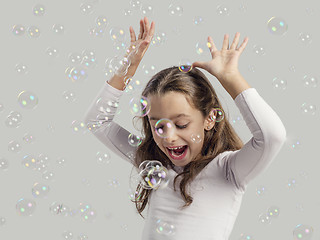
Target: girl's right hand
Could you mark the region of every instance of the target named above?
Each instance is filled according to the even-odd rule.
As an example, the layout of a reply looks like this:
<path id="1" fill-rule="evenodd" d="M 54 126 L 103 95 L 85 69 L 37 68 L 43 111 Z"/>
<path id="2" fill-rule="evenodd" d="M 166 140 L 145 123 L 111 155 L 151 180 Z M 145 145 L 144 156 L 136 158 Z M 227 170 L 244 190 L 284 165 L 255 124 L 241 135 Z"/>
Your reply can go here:
<path id="1" fill-rule="evenodd" d="M 130 25 L 130 28 L 131 44 L 127 52 L 126 57 L 131 61 L 131 65 L 129 67 L 128 72 L 132 77 L 135 72 L 138 66 L 144 55 L 150 44 L 154 34 L 155 26 L 155 24 L 152 20 L 151 26 L 149 26 L 147 17 L 144 17 L 144 19 L 140 21 L 140 33 L 137 40 L 134 30 Z"/>

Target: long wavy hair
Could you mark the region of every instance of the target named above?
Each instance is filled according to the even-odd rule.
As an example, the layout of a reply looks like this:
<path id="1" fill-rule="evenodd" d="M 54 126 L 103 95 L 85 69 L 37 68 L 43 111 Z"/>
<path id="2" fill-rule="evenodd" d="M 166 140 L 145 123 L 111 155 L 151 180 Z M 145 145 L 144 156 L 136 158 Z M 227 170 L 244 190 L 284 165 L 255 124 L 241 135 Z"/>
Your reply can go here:
<path id="1" fill-rule="evenodd" d="M 176 65 L 162 70 L 154 75 L 148 82 L 141 95 L 147 98 L 150 96 L 162 96 L 171 91 L 184 94 L 189 104 L 202 113 L 203 118 L 207 118 L 212 108 L 219 108 L 224 111 L 214 89 L 208 79 L 199 69 L 195 68 L 188 72 L 182 72 Z M 181 176 L 180 187 L 180 192 L 185 202 L 182 208 L 189 206 L 194 200 L 186 191 L 187 184 L 191 182 L 203 168 L 219 154 L 226 151 L 233 151 L 241 149 L 244 146 L 242 141 L 228 121 L 228 117 L 225 113 L 223 120 L 215 123 L 214 128 L 204 133 L 204 142 L 201 151 L 195 159 L 184 166 L 183 171 L 174 178 L 174 191 L 176 191 L 176 181 Z M 138 169 L 140 164 L 146 160 L 159 160 L 167 169 L 169 165 L 173 169 L 173 164 L 167 156 L 157 145 L 153 138 L 151 127 L 147 115 L 143 116 L 135 116 L 142 120 L 143 133 L 144 137 L 141 143 L 137 148 L 134 158 L 134 166 Z M 149 196 L 154 189 L 145 189 L 139 183 L 136 189 L 136 198 L 131 202 L 135 202 L 138 213 L 144 218 L 141 213 L 145 208 L 148 202 Z"/>

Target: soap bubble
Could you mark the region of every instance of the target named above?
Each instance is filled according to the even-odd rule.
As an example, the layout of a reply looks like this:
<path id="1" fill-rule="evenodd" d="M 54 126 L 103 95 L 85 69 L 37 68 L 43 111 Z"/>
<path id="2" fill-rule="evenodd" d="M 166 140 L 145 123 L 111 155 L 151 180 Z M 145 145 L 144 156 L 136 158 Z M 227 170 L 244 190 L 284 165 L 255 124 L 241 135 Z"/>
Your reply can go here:
<path id="1" fill-rule="evenodd" d="M 163 118 L 163 119 L 158 120 L 155 125 L 154 129 L 157 135 L 162 138 L 166 138 L 169 137 L 175 133 L 176 129 L 175 125 L 173 123 L 170 119 Z"/>
<path id="2" fill-rule="evenodd" d="M 26 199 L 22 198 L 17 202 L 16 207 L 17 213 L 21 216 L 31 216 L 34 212 L 36 207 L 36 203 L 35 201 L 31 199 Z"/>

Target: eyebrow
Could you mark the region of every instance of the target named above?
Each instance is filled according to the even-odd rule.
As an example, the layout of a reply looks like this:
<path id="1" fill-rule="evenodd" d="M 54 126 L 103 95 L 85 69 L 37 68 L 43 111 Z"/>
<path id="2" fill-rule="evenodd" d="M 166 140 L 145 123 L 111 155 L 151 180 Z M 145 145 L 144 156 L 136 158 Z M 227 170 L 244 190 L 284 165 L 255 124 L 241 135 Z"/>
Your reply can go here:
<path id="1" fill-rule="evenodd" d="M 189 117 L 191 116 L 181 113 L 183 114 L 179 114 L 173 117 L 172 119 L 175 119 L 181 117 Z M 158 118 L 150 117 L 150 120 L 160 120 Z"/>

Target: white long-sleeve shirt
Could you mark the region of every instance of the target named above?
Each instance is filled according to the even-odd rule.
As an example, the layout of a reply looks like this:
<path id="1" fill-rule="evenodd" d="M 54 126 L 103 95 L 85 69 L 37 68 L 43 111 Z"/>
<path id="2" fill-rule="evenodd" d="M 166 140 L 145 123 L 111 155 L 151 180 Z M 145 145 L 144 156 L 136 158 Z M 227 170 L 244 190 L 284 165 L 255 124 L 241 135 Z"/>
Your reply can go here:
<path id="1" fill-rule="evenodd" d="M 180 209 L 185 203 L 180 193 L 179 182 L 176 186 L 176 193 L 173 189 L 173 179 L 183 167 L 168 168 L 169 183 L 167 187 L 153 190 L 149 198 L 149 204 L 146 208 L 147 212 L 145 220 L 145 224 L 142 234 L 142 240 L 228 240 L 240 208 L 243 195 L 249 182 L 267 169 L 282 148 L 286 138 L 286 130 L 281 120 L 271 107 L 267 104 L 254 88 L 249 88 L 240 93 L 234 100 L 245 122 L 253 136 L 239 151 L 225 151 L 214 158 L 196 177 L 192 182 L 188 191 L 193 198 L 192 204 L 184 209 Z M 105 124 L 110 123 L 109 127 L 102 125 L 99 130 L 93 133 L 100 141 L 121 158 L 132 164 L 132 154 L 137 150 L 128 143 L 129 132 L 113 121 L 116 108 L 112 108 L 108 114 L 109 120 Z M 96 107 L 95 103 L 100 97 L 104 102 L 113 101 L 118 102 L 123 92 L 106 83 L 92 103 L 85 116 L 85 122 L 95 121 L 97 115 L 101 114 Z M 170 225 L 173 225 L 172 234 L 167 234 Z M 163 221 L 168 225 L 161 225 Z M 161 223 L 157 222 L 161 218 Z"/>

